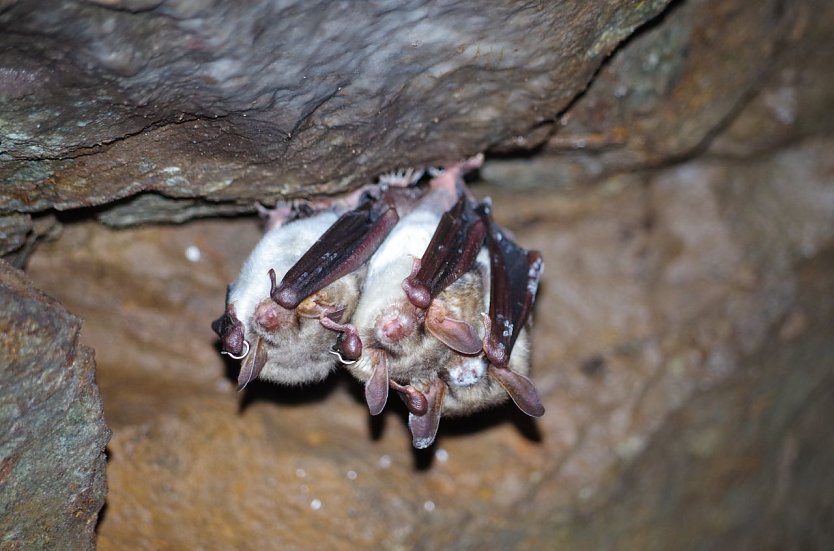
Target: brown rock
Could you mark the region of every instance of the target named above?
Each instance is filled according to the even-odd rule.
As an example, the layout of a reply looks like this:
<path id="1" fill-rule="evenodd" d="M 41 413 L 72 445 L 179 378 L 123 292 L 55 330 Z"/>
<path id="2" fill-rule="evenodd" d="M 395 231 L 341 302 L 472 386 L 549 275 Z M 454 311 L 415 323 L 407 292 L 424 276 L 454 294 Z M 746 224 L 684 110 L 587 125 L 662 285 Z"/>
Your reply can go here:
<path id="1" fill-rule="evenodd" d="M 113 232 L 89 223 L 67 227 L 62 240 L 43 246 L 31 261 L 30 274 L 86 318 L 85 339 L 98 350 L 101 384 L 114 430 L 108 513 L 99 529 L 101 548 L 119 549 L 127 542 L 142 547 L 298 548 L 413 547 L 464 549 L 513 547 L 518 539 L 537 549 L 561 537 L 567 546 L 590 537 L 571 518 L 602 509 L 618 515 L 611 500 L 627 472 L 638 473 L 646 450 L 671 445 L 655 440 L 681 408 L 711 409 L 711 390 L 729 385 L 797 307 L 802 281 L 796 266 L 834 241 L 834 190 L 829 179 L 831 141 L 817 141 L 747 165 L 715 160 L 693 162 L 650 174 L 615 177 L 597 187 L 556 193 L 547 185 L 524 194 L 495 188 L 477 190 L 493 196 L 496 216 L 514 232 L 521 243 L 542 250 L 547 264 L 535 322 L 533 375 L 548 412 L 535 424 L 509 406 L 466 419 L 442 421 L 436 449 L 423 454 L 412 451 L 401 407 L 370 423 L 358 383 L 340 376 L 312 388 L 284 388 L 257 383 L 241 397 L 232 391 L 237 365 L 223 363 L 207 323 L 221 311 L 225 286 L 259 235 L 254 221 L 218 221 Z M 697 440 L 702 456 L 716 461 L 721 452 L 706 436 Z M 710 538 L 710 526 L 693 524 L 691 538 Z M 777 390 L 783 383 L 778 371 L 763 386 Z M 59 277 L 60 267 L 78 275 L 71 282 Z M 780 174 L 801 172 L 802 178 L 787 182 Z M 743 415 L 727 405 L 726 416 Z"/>

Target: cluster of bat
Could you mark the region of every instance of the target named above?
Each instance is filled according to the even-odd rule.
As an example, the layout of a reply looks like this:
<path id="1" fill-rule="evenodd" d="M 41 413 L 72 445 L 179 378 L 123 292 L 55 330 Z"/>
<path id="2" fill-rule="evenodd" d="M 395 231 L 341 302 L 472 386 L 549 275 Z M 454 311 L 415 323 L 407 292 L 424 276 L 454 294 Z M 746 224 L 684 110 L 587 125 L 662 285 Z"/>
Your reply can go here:
<path id="1" fill-rule="evenodd" d="M 538 252 L 521 249 L 492 218 L 489 200 L 477 204 L 463 183 L 463 174 L 480 166 L 481 156 L 433 172 L 428 186 L 417 185 L 423 172 L 406 172 L 380 179 L 379 183 L 351 195 L 352 211 L 343 203 L 313 212 L 300 213 L 286 206 L 270 211 L 268 229 L 228 289 L 225 313 L 211 325 L 222 341 L 222 352 L 242 361 L 238 382 L 239 391 L 257 377 L 285 385 L 321 381 L 341 363 L 365 385 L 365 396 L 372 416 L 381 413 L 392 388 L 407 405 L 414 447 L 427 448 L 434 440 L 441 415 L 468 414 L 504 400 L 507 395 L 528 415 L 539 417 L 545 412 L 533 383 L 528 379 L 529 357 L 527 327 L 543 264 Z"/>

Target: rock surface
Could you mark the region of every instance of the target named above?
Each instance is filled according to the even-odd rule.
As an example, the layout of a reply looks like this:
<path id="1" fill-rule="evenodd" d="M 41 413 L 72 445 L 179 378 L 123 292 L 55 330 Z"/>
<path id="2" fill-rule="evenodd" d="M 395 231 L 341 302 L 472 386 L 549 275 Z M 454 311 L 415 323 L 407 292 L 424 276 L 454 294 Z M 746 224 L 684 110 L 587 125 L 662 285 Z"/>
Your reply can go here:
<path id="1" fill-rule="evenodd" d="M 3 550 L 26 549 L 95 549 L 95 527 L 106 493 L 104 450 L 111 432 L 103 422 L 101 399 L 95 383 L 95 366 L 93 350 L 78 343 L 81 322 L 54 300 L 31 286 L 25 275 L 0 260 L 0 432 L 3 436 L 0 448 L 0 546 Z"/>
<path id="2" fill-rule="evenodd" d="M 789 148 L 770 158 L 747 161 L 699 160 L 666 169 L 613 177 L 590 189 L 556 191 L 547 185 L 523 194 L 500 188 L 476 188 L 493 196 L 496 215 L 525 245 L 541 249 L 547 261 L 534 330 L 534 375 L 548 413 L 535 424 L 509 406 L 470 419 L 442 421 L 437 446 L 425 454 L 412 451 L 402 409 L 387 411 L 379 422 L 370 422 L 358 383 L 338 376 L 317 387 L 288 389 L 257 383 L 242 396 L 232 389 L 236 366 L 222 362 L 207 323 L 222 309 L 223 289 L 259 236 L 254 220 L 216 221 L 112 232 L 90 223 L 67 226 L 62 239 L 40 248 L 28 268 L 35 280 L 85 317 L 84 340 L 97 349 L 107 417 L 114 429 L 107 514 L 99 528 L 100 548 L 309 548 L 312 542 L 328 548 L 415 548 L 481 549 L 488 542 L 496 547 L 613 544 L 618 534 L 659 547 L 679 541 L 702 542 L 754 525 L 725 495 L 726 479 L 711 473 L 739 469 L 754 450 L 770 460 L 748 473 L 759 481 L 774 474 L 781 438 L 796 438 L 796 451 L 820 462 L 811 440 L 815 425 L 801 404 L 826 409 L 825 394 L 794 397 L 806 369 L 809 384 L 830 382 L 831 363 L 806 368 L 799 354 L 805 341 L 822 345 L 831 310 L 812 312 L 816 287 L 832 275 L 829 261 L 834 235 L 834 183 L 831 178 L 834 142 L 821 140 Z M 725 520 L 717 525 L 690 507 L 686 482 L 674 487 L 676 467 L 704 474 L 695 484 L 706 507 L 717 499 Z M 775 497 L 752 482 L 738 490 L 756 507 L 766 497 L 777 517 L 796 507 L 786 497 Z M 810 496 L 809 480 L 789 464 L 783 494 Z M 670 530 L 667 509 L 698 520 L 681 535 Z M 733 436 L 754 421 L 763 430 L 745 440 Z M 783 359 L 770 361 L 769 349 L 784 341 Z M 808 421 L 807 429 L 785 425 L 794 414 Z M 768 393 L 759 411 L 745 397 Z M 80 275 L 69 282 L 57 277 L 59 267 Z M 616 524 L 609 533 L 594 518 L 598 516 Z M 641 506 L 644 513 L 628 522 L 628 514 Z M 786 542 L 798 541 L 795 530 L 785 534 Z M 630 509 L 619 503 L 633 492 Z M 820 259 L 809 272 L 807 257 Z M 713 426 L 720 411 L 725 424 Z"/>
<path id="3" fill-rule="evenodd" d="M 629 39 L 630 31 L 662 10 L 666 2 L 550 3 L 546 7 L 496 1 L 475 15 L 457 3 L 409 2 L 396 12 L 377 2 L 356 10 L 337 3 L 286 4 L 179 0 L 89 0 L 46 10 L 44 2 L 8 2 L 0 18 L 0 46 L 0 158 L 0 249 L 23 263 L 37 235 L 64 235 L 38 249 L 27 270 L 34 281 L 85 319 L 81 341 L 96 348 L 106 416 L 115 433 L 110 446 L 108 509 L 97 531 L 101 549 L 347 549 L 620 548 L 826 548 L 834 541 L 830 467 L 834 449 L 825 420 L 832 418 L 834 291 L 834 77 L 830 60 L 834 4 L 824 0 L 746 2 L 702 0 L 679 1 Z M 253 384 L 242 396 L 233 391 L 238 366 L 221 358 L 208 323 L 221 312 L 224 290 L 260 234 L 255 220 L 238 218 L 111 231 L 91 219 L 118 226 L 249 211 L 254 200 L 331 193 L 364 183 L 384 169 L 455 158 L 481 149 L 508 152 L 537 147 L 529 158 L 489 157 L 476 193 L 493 196 L 496 215 L 525 246 L 542 250 L 546 266 L 534 328 L 533 373 L 548 413 L 535 423 L 509 406 L 467 419 L 442 421 L 437 446 L 423 453 L 412 450 L 402 407 L 370 421 L 357 383 L 344 375 L 305 389 Z M 67 315 L 62 331 L 78 332 L 77 318 Z M 44 212 L 88 206 L 56 218 Z M 351 25 L 334 25 L 349 8 Z"/>
<path id="4" fill-rule="evenodd" d="M 0 177 L 13 184 L 0 190 L 0 212 L 28 212 L 99 205 L 149 191 L 168 197 L 238 202 L 251 209 L 252 201 L 347 190 L 398 166 L 454 160 L 513 138 L 534 144 L 546 136 L 534 128 L 549 123 L 587 83 L 606 56 L 638 26 L 659 13 L 669 0 L 521 4 L 504 0 L 470 3 L 419 0 L 369 3 L 247 1 L 234 3 L 186 0 L 133 1 L 128 0 L 48 2 L 42 1 L 8 2 L 0 16 L 0 128 L 3 132 Z"/>

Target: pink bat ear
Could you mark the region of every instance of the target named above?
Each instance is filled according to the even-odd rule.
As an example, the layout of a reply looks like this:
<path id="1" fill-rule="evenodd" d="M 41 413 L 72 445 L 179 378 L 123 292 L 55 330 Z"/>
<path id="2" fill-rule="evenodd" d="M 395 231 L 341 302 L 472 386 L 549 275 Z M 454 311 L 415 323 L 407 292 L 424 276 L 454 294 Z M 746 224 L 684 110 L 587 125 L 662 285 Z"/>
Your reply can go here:
<path id="1" fill-rule="evenodd" d="M 246 357 L 242 364 L 238 379 L 237 391 L 241 391 L 253 380 L 257 377 L 265 365 L 267 358 L 266 348 L 263 339 L 257 337 L 253 352 Z"/>
<path id="2" fill-rule="evenodd" d="M 365 388 L 365 395 L 369 410 L 371 415 L 377 415 L 381 413 L 387 402 L 389 383 L 389 376 L 387 358 L 383 352 L 379 352 L 371 355 L 371 360 L 373 364 L 373 369 L 371 377 L 366 383 Z"/>
<path id="3" fill-rule="evenodd" d="M 408 424 L 413 438 L 413 446 L 418 449 L 424 449 L 430 446 L 434 442 L 439 425 L 446 386 L 440 379 L 434 379 L 425 395 L 428 401 L 428 408 L 424 415 L 416 415 L 410 412 Z"/>
<path id="4" fill-rule="evenodd" d="M 534 385 L 529 379 L 506 368 L 500 368 L 490 365 L 489 369 L 489 373 L 507 392 L 513 401 L 520 410 L 531 417 L 541 417 L 545 411 Z"/>
<path id="5" fill-rule="evenodd" d="M 453 350 L 461 354 L 470 355 L 478 354 L 481 350 L 483 345 L 476 328 L 468 322 L 447 317 L 442 312 L 442 308 L 435 309 L 434 303 L 426 316 L 425 326 L 432 335 Z"/>

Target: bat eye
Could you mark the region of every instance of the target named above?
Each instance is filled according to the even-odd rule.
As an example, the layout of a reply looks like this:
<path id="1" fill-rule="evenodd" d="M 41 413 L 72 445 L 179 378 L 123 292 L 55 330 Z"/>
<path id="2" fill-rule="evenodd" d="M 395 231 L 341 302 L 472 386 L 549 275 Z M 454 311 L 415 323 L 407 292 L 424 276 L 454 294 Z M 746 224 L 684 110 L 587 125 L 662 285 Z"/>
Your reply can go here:
<path id="1" fill-rule="evenodd" d="M 250 346 L 247 340 L 243 340 L 243 344 L 245 349 L 242 354 L 238 356 L 230 352 L 225 351 L 221 351 L 221 354 L 225 354 L 236 360 L 240 360 L 246 357 L 250 350 Z"/>

